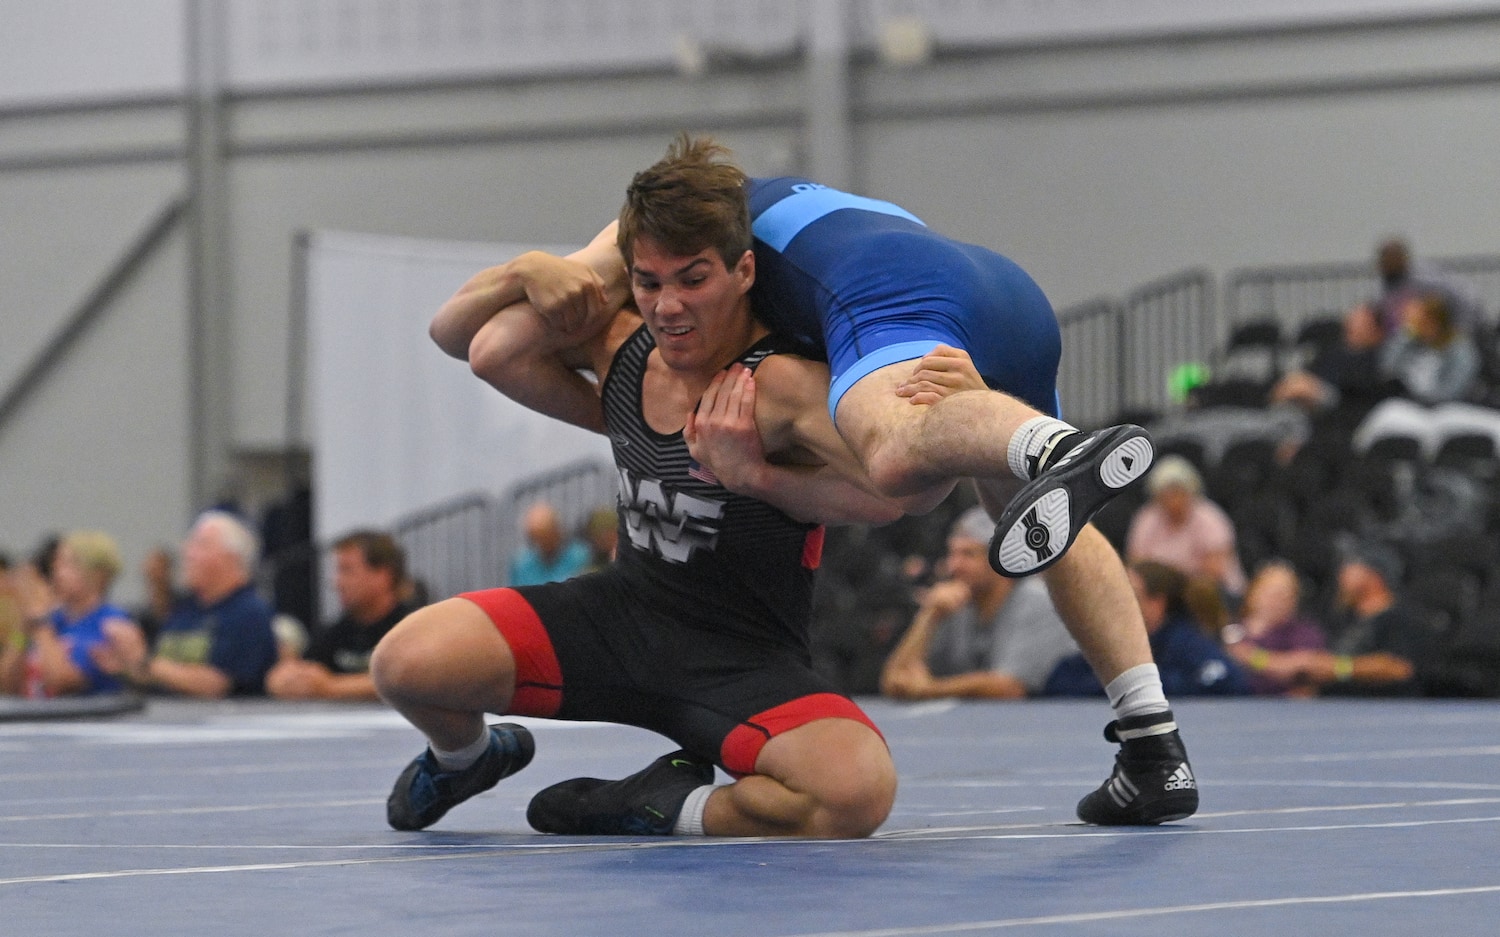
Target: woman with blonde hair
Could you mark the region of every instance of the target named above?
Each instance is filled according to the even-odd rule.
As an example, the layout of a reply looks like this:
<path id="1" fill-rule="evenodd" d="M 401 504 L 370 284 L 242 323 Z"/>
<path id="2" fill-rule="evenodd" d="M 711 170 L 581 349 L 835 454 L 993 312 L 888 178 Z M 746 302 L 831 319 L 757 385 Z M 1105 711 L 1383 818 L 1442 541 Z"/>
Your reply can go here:
<path id="1" fill-rule="evenodd" d="M 122 691 L 121 682 L 101 668 L 95 657 L 105 643 L 105 623 L 118 622 L 118 627 L 137 628 L 126 611 L 106 600 L 109 590 L 122 565 L 114 539 L 99 531 L 74 531 L 62 539 L 57 551 L 49 584 L 33 566 L 14 572 L 7 587 L 22 612 L 25 643 L 8 647 L 0 664 L 0 683 L 9 692 L 34 698 Z"/>

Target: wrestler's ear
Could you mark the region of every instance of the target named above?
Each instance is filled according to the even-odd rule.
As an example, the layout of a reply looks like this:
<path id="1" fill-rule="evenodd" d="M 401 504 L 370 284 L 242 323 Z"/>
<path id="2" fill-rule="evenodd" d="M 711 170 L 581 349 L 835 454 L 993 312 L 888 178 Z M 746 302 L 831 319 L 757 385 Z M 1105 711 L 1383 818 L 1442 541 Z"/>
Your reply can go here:
<path id="1" fill-rule="evenodd" d="M 752 250 L 746 250 L 730 272 L 739 284 L 741 291 L 748 291 L 755 281 L 755 257 Z"/>

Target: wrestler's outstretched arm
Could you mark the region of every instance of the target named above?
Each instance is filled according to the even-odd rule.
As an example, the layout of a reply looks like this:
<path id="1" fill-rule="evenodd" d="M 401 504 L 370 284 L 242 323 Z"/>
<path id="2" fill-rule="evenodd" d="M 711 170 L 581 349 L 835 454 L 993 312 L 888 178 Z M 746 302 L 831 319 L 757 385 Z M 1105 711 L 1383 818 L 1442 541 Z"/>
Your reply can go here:
<path id="1" fill-rule="evenodd" d="M 614 222 L 598 234 L 585 248 L 563 257 L 532 250 L 498 266 L 487 268 L 474 275 L 440 308 L 429 327 L 429 335 L 446 354 L 466 361 L 477 332 L 495 315 L 516 303 L 527 302 L 560 332 L 588 337 L 603 329 L 630 298 L 629 280 L 616 244 Z"/>
<path id="2" fill-rule="evenodd" d="M 602 405 L 596 383 L 589 373 L 598 365 L 591 348 L 601 340 L 599 336 L 583 340 L 556 331 L 524 301 L 493 314 L 479 329 L 466 356 L 472 372 L 513 401 L 545 415 L 597 433 L 605 433 Z"/>

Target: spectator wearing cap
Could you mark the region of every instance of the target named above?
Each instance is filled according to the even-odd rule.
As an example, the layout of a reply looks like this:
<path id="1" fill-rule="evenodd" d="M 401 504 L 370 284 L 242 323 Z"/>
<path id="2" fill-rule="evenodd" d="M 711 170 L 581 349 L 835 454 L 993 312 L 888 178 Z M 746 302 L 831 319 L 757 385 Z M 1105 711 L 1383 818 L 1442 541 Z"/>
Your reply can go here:
<path id="1" fill-rule="evenodd" d="M 1229 598 L 1236 598 L 1244 593 L 1246 578 L 1238 554 L 1234 526 L 1222 508 L 1204 496 L 1202 478 L 1192 463 L 1181 455 L 1164 456 L 1147 477 L 1146 483 L 1149 499 L 1135 514 L 1127 531 L 1125 553 L 1128 562 L 1153 561 L 1170 566 L 1190 577 L 1206 577 L 1214 581 Z"/>
<path id="2" fill-rule="evenodd" d="M 1273 668 L 1276 676 L 1316 687 L 1321 695 L 1418 695 L 1420 677 L 1431 653 L 1431 632 L 1420 616 L 1399 599 L 1396 591 L 1403 575 L 1400 557 L 1392 547 L 1374 541 L 1345 538 L 1339 543 L 1338 606 L 1344 619 L 1328 651 L 1308 650 L 1290 652 Z"/>
<path id="3" fill-rule="evenodd" d="M 981 506 L 966 511 L 951 528 L 944 561 L 947 577 L 927 588 L 909 627 L 885 663 L 881 677 L 881 692 L 896 699 L 972 698 L 1017 699 L 1040 692 L 1057 661 L 1078 650 L 1057 613 L 1042 578 L 1010 579 L 997 574 L 988 563 L 988 546 L 995 524 Z"/>

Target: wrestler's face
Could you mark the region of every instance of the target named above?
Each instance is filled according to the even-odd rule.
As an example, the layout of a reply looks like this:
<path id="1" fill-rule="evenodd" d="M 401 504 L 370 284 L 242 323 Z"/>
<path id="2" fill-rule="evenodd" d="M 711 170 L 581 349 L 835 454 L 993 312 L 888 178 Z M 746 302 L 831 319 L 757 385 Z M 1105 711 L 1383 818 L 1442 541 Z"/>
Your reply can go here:
<path id="1" fill-rule="evenodd" d="M 747 294 L 754 279 L 754 255 L 747 250 L 732 269 L 726 268 L 718 253 L 711 248 L 686 257 L 669 253 L 651 238 L 640 238 L 634 246 L 631 278 L 634 300 L 667 365 L 675 369 L 716 369 L 728 363 L 745 347 L 752 325 Z"/>

